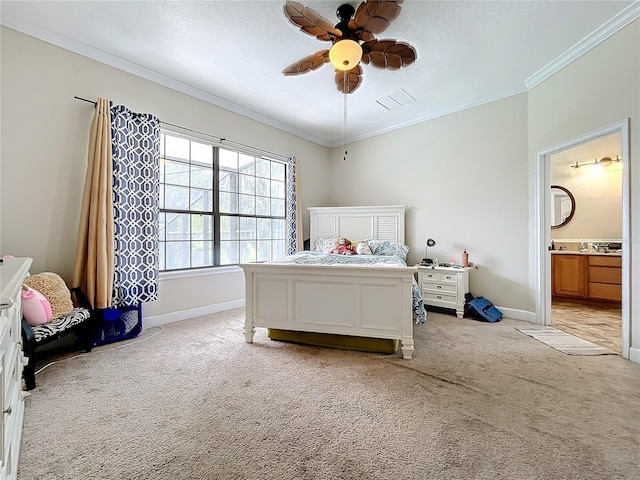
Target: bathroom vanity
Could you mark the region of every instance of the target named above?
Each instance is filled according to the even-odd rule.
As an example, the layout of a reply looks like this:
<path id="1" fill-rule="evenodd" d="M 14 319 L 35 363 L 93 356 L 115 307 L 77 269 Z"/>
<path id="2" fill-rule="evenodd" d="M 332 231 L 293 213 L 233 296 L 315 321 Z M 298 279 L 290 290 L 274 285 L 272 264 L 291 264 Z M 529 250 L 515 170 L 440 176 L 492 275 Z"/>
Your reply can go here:
<path id="1" fill-rule="evenodd" d="M 551 259 L 552 289 L 553 298 L 559 300 L 580 301 L 580 303 L 602 304 L 616 307 L 621 304 L 622 296 L 621 275 L 622 258 L 620 253 L 608 253 L 565 251 L 552 251 Z"/>

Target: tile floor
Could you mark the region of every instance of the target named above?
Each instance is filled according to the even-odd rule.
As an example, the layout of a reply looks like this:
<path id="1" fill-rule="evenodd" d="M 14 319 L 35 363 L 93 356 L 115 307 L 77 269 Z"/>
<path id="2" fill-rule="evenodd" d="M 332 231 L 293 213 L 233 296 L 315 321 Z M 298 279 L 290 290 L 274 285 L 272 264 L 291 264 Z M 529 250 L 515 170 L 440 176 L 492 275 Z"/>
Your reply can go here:
<path id="1" fill-rule="evenodd" d="M 618 354 L 622 353 L 621 339 L 622 317 L 620 308 L 591 307 L 577 304 L 553 301 L 551 311 L 551 326 L 584 339 L 601 346 L 605 347 Z"/>

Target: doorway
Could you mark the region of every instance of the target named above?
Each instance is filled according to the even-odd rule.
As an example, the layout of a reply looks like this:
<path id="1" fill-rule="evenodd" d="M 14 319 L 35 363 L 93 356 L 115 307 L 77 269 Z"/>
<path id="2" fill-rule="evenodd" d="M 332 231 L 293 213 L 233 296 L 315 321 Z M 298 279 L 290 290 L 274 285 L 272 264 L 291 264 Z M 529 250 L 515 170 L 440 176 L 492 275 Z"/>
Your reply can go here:
<path id="1" fill-rule="evenodd" d="M 615 132 L 585 142 L 563 151 L 550 154 L 551 214 L 551 310 L 550 325 L 554 327 L 604 347 L 617 354 L 622 352 L 621 266 L 622 244 L 622 172 L 621 151 L 622 141 L 620 132 Z"/>
<path id="2" fill-rule="evenodd" d="M 536 260 L 538 267 L 538 289 L 536 303 L 539 323 L 554 326 L 596 343 L 597 335 L 610 336 L 612 341 L 607 346 L 628 359 L 630 338 L 629 299 L 630 278 L 629 253 L 629 170 L 627 166 L 629 150 L 628 119 L 548 149 L 537 154 L 537 237 Z M 606 262 L 613 262 L 612 256 L 605 254 L 603 247 L 598 253 L 598 247 L 607 245 L 618 251 L 621 282 L 619 293 L 620 301 L 618 311 L 598 310 L 601 301 L 589 306 L 589 296 L 598 297 L 597 289 L 601 286 L 590 283 L 585 266 L 586 258 L 579 259 L 576 254 L 575 273 L 584 275 L 579 281 L 580 289 L 572 293 L 571 288 L 564 288 L 563 295 L 578 297 L 571 300 L 568 306 L 552 302 L 552 256 L 558 256 L 558 251 L 551 253 L 553 238 L 555 244 L 556 236 L 560 241 L 558 246 L 577 253 L 582 248 L 584 254 L 589 253 L 589 249 L 607 258 Z M 609 203 L 613 195 L 605 192 L 606 201 L 594 194 L 592 199 L 581 199 L 581 205 L 576 205 L 575 217 L 560 229 L 552 229 L 552 204 L 551 185 L 560 178 L 562 182 L 578 189 L 586 187 L 594 190 L 595 182 L 604 182 L 608 175 L 610 182 L 615 183 L 612 169 L 599 179 L 590 170 L 609 168 L 614 165 L 618 172 L 619 203 L 609 205 L 611 210 L 617 208 L 616 215 L 607 215 L 607 208 L 598 212 L 594 211 L 593 218 L 586 215 L 590 201 L 597 203 Z M 585 230 L 587 224 L 598 218 L 604 228 L 590 232 Z M 565 309 L 564 316 L 570 318 L 563 325 L 556 307 Z M 592 316 L 594 325 L 584 324 L 586 316 Z M 619 223 L 616 231 L 608 223 Z M 589 337 L 589 330 L 595 330 L 596 336 Z M 599 163 L 604 158 L 611 158 L 611 162 Z M 562 254 L 565 261 L 570 259 Z"/>

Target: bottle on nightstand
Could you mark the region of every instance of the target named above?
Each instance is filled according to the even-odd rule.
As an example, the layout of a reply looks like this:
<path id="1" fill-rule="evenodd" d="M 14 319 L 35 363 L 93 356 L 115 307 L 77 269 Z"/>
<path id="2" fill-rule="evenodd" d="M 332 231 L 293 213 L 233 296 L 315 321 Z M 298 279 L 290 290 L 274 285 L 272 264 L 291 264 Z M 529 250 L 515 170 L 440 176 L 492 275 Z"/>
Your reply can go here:
<path id="1" fill-rule="evenodd" d="M 462 254 L 462 256 L 461 265 L 464 267 L 469 267 L 468 254 L 465 248 Z"/>

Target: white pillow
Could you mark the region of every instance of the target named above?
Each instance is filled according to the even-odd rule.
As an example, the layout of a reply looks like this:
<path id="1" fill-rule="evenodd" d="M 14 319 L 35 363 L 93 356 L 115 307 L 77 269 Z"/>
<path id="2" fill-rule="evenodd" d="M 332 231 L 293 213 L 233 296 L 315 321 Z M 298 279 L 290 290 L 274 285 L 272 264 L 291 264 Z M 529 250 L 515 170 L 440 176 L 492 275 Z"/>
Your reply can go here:
<path id="1" fill-rule="evenodd" d="M 368 244 L 364 242 L 358 242 L 357 246 L 356 247 L 356 253 L 362 255 L 372 255 L 373 253 L 370 248 Z"/>
<path id="2" fill-rule="evenodd" d="M 395 255 L 400 257 L 406 261 L 406 257 L 409 251 L 409 247 L 403 244 L 386 240 L 365 239 L 366 244 L 367 243 L 374 255 Z"/>
<path id="3" fill-rule="evenodd" d="M 320 252 L 329 253 L 330 250 L 335 247 L 337 239 L 336 237 L 319 237 L 314 240 L 313 251 Z"/>

